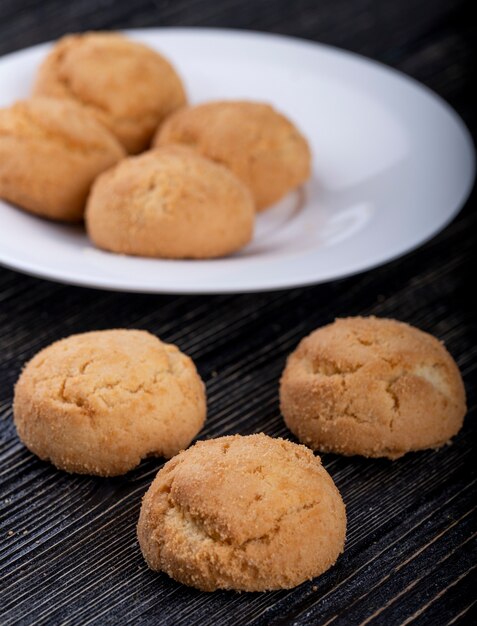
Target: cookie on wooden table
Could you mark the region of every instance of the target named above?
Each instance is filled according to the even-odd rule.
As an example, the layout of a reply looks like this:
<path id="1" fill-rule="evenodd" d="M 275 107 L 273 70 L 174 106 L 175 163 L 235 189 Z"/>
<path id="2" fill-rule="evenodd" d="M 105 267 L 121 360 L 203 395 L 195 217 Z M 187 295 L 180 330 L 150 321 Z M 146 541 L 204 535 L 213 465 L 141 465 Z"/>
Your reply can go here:
<path id="1" fill-rule="evenodd" d="M 289 356 L 280 384 L 280 403 L 285 422 L 299 440 L 314 449 L 348 455 L 397 458 L 410 451 L 440 447 L 449 441 L 461 428 L 466 410 L 465 390 L 458 367 L 442 343 L 434 337 L 407 324 L 392 320 L 373 317 L 342 318 L 315 331 L 303 339 L 295 351 Z"/>
<path id="2" fill-rule="evenodd" d="M 181 79 L 169 61 L 156 51 L 140 43 L 133 41 L 118 33 L 90 32 L 65 36 L 56 43 L 39 68 L 34 89 L 35 94 L 72 99 L 81 103 L 112 131 L 130 153 L 136 153 L 146 149 L 157 126 L 166 116 L 186 102 L 186 95 Z"/>
<path id="3" fill-rule="evenodd" d="M 164 343 L 148 332 L 136 330 L 107 330 L 74 335 L 54 343 L 40 352 L 27 363 L 15 387 L 14 406 L 14 420 L 20 440 L 36 455 L 69 472 L 107 476 L 120 475 L 134 468 L 147 456 L 171 457 L 188 446 L 203 425 L 207 413 L 204 386 L 191 359 L 173 345 Z"/>
<path id="4" fill-rule="evenodd" d="M 192 147 L 205 156 L 230 168 L 251 190 L 255 199 L 257 209 L 262 210 L 275 203 L 292 190 L 300 186 L 311 176 L 311 153 L 306 139 L 291 121 L 267 104 L 245 101 L 216 101 L 181 109 L 169 117 L 159 128 L 154 141 L 156 146 L 172 143 L 182 143 Z"/>
<path id="5" fill-rule="evenodd" d="M 86 199 L 93 181 L 99 174 L 113 165 L 125 156 L 124 149 L 112 134 L 81 106 L 74 102 L 46 97 L 36 97 L 0 110 L 0 197 L 32 213 L 52 219 L 64 221 L 80 221 L 83 216 Z"/>
<path id="6" fill-rule="evenodd" d="M 335 484 L 317 457 L 305 447 L 283 440 L 259 434 L 248 436 L 230 436 L 199 442 L 170 461 L 161 469 L 144 497 L 138 525 L 138 536 L 141 549 L 148 564 L 153 570 L 162 571 L 178 581 L 205 591 L 220 589 L 255 591 L 290 588 L 319 575 L 333 565 L 343 550 L 346 528 L 345 507 Z"/>
<path id="7" fill-rule="evenodd" d="M 182 146 L 167 146 L 125 160 L 97 179 L 89 198 L 86 213 L 86 223 L 89 236 L 98 247 L 114 252 L 139 256 L 169 258 L 208 258 L 224 256 L 238 250 L 249 242 L 253 233 L 255 212 L 252 198 L 247 188 L 227 169 Z"/>

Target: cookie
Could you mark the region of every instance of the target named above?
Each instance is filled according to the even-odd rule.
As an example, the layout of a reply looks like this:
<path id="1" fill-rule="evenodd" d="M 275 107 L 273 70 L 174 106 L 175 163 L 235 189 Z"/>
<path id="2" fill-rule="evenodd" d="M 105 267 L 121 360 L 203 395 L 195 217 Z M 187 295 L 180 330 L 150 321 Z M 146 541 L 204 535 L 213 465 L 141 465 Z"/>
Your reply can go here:
<path id="1" fill-rule="evenodd" d="M 88 234 L 97 247 L 113 252 L 150 257 L 175 258 L 212 258 L 229 254 L 239 249 L 249 242 L 253 233 L 255 211 L 249 191 L 229 170 L 184 147 L 169 146 L 126 159 L 98 179 L 93 187 L 86 210 L 86 219 Z"/>
<path id="2" fill-rule="evenodd" d="M 275 203 L 292 190 L 300 186 L 309 178 L 311 169 L 311 155 L 307 141 L 291 121 L 267 104 L 243 101 L 218 101 L 181 109 L 169 117 L 159 129 L 153 144 L 157 146 L 173 143 L 182 143 L 194 148 L 201 154 L 230 168 L 251 190 L 255 199 L 257 209 L 262 210 Z"/>
<path id="3" fill-rule="evenodd" d="M 249 436 L 230 436 L 199 442 L 167 463 L 159 472 L 143 499 L 138 526 L 138 538 L 142 552 L 150 568 L 164 572 L 178 581 L 205 591 L 224 589 L 255 591 L 290 588 L 321 574 L 334 564 L 343 549 L 346 529 L 345 507 L 336 486 L 318 458 L 305 447 L 283 440 L 258 434 Z"/>
<path id="4" fill-rule="evenodd" d="M 136 330 L 107 330 L 74 335 L 55 343 L 44 349 L 27 363 L 15 387 L 14 404 L 14 420 L 20 440 L 36 455 L 69 472 L 107 476 L 120 475 L 134 468 L 147 456 L 171 457 L 188 445 L 202 427 L 207 413 L 204 386 L 191 359 L 173 345 L 164 343 L 148 332 Z"/>
<path id="5" fill-rule="evenodd" d="M 86 200 L 90 187 L 96 176 L 113 165 L 125 156 L 124 150 L 115 137 L 81 106 L 73 102 L 58 99 L 37 97 L 0 110 L 0 197 L 35 214 L 52 219 L 64 221 L 78 221 L 82 219 Z"/>
<path id="6" fill-rule="evenodd" d="M 280 403 L 285 422 L 299 440 L 314 449 L 342 454 L 395 459 L 410 451 L 440 447 L 449 441 L 461 428 L 466 410 L 465 390 L 458 367 L 442 343 L 432 336 L 409 325 L 389 319 L 357 317 L 337 320 L 333 323 L 318 329 L 302 340 L 297 349 L 289 356 L 280 384 Z"/>
<path id="7" fill-rule="evenodd" d="M 34 87 L 34 94 L 72 99 L 80 103 L 96 116 L 99 121 L 112 131 L 130 153 L 137 153 L 147 148 L 158 125 L 166 116 L 186 102 L 186 95 L 180 78 L 168 60 L 152 49 L 116 33 L 90 32 L 63 37 L 57 42 L 40 67 Z"/>

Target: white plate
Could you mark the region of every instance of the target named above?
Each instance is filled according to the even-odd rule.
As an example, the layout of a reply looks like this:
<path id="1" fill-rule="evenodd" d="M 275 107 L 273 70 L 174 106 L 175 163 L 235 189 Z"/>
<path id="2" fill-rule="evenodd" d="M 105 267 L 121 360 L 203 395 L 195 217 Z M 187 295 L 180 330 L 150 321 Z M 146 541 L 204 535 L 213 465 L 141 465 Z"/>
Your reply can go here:
<path id="1" fill-rule="evenodd" d="M 313 177 L 302 193 L 296 192 L 275 207 L 259 216 L 255 239 L 243 252 L 225 259 L 205 261 L 176 261 L 144 259 L 108 254 L 92 247 L 82 229 L 49 223 L 0 202 L 0 263 L 27 273 L 72 284 L 126 291 L 184 293 L 220 293 L 277 289 L 328 281 L 374 267 L 413 249 L 443 228 L 457 213 L 471 189 L 474 175 L 474 153 L 469 133 L 453 110 L 434 94 L 405 76 L 369 60 L 329 47 L 278 36 L 210 29 L 154 29 L 128 31 L 129 35 L 169 55 L 185 79 L 192 103 L 219 98 L 237 98 L 269 101 L 292 118 L 309 138 L 314 156 Z M 0 59 L 0 106 L 28 95 L 35 71 L 49 46 L 41 45 Z"/>

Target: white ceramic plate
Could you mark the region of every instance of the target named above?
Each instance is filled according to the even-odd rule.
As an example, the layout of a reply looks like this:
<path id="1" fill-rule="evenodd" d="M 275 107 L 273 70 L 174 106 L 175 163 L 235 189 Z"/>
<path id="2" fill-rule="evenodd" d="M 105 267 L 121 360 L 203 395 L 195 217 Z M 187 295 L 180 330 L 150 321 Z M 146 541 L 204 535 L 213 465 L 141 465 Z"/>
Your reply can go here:
<path id="1" fill-rule="evenodd" d="M 474 154 L 470 136 L 458 116 L 440 98 L 407 77 L 369 60 L 329 47 L 278 36 L 222 30 L 196 29 L 154 29 L 129 31 L 128 35 L 153 47 L 169 56 L 184 77 L 192 103 L 222 98 L 265 100 L 290 116 L 309 138 L 314 157 L 313 178 L 305 188 L 259 216 L 254 241 L 240 253 L 221 260 L 199 261 L 152 260 L 114 255 L 93 248 L 81 228 L 55 224 L 31 216 L 0 201 L 0 263 L 27 273 L 72 284 L 126 291 L 177 293 L 220 293 L 277 289 L 328 281 L 374 267 L 413 249 L 443 228 L 457 213 L 471 189 L 474 175 Z M 40 45 L 0 59 L 0 107 L 28 95 L 36 68 L 50 46 Z"/>

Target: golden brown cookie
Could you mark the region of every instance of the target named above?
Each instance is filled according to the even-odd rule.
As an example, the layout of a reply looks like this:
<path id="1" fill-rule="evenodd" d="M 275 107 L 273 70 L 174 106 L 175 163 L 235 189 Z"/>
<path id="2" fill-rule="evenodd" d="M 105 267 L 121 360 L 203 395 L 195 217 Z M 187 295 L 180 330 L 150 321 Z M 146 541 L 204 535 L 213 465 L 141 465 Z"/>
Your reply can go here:
<path id="1" fill-rule="evenodd" d="M 98 247 L 115 252 L 141 256 L 171 258 L 207 258 L 223 256 L 239 249 L 249 242 L 253 233 L 255 211 L 249 191 L 229 170 L 182 146 L 168 146 L 125 160 L 99 178 L 94 185 L 87 205 L 86 218 L 88 234 Z"/>
<path id="2" fill-rule="evenodd" d="M 56 220 L 77 221 L 82 219 L 87 195 L 95 177 L 125 156 L 125 152 L 115 137 L 80 105 L 64 100 L 37 97 L 0 110 L 0 197 L 33 213 Z"/>
<path id="3" fill-rule="evenodd" d="M 205 591 L 224 589 L 260 591 L 293 587 L 322 573 L 334 564 L 344 546 L 346 523 L 345 508 L 339 492 L 319 459 L 306 448 L 282 439 L 274 439 L 263 434 L 247 436 L 236 435 L 199 442 L 167 463 L 160 471 L 144 497 L 138 525 L 138 536 L 141 549 L 150 568 L 164 572 L 178 581 Z"/>
<path id="4" fill-rule="evenodd" d="M 48 460 L 61 469 L 71 472 L 104 476 L 120 475 L 134 468 L 147 456 L 164 456 L 168 458 L 187 446 L 202 427 L 206 413 L 206 404 L 204 386 L 191 359 L 173 345 L 164 343 L 148 332 L 136 330 L 107 330 L 74 335 L 53 344 L 39 352 L 25 367 L 15 387 L 14 418 L 19 437 L 26 446 L 43 460 Z"/>
<path id="5" fill-rule="evenodd" d="M 281 409 L 286 423 L 299 440 L 314 449 L 344 454 L 395 459 L 410 451 L 439 447 L 448 442 L 461 428 L 466 410 L 465 390 L 458 367 L 441 342 L 432 336 L 404 323 L 388 319 L 356 317 L 337 320 L 333 323 L 318 329 L 302 340 L 298 347 L 289 357 L 280 384 Z"/>
<path id="6" fill-rule="evenodd" d="M 182 143 L 192 147 L 205 156 L 229 167 L 252 191 L 258 210 L 262 210 L 278 201 L 290 191 L 304 183 L 310 177 L 311 167 L 311 154 L 306 140 L 290 120 L 267 104 L 243 101 L 218 101 L 181 109 L 169 117 L 159 129 L 154 141 L 156 146 L 174 143 Z"/>
<path id="7" fill-rule="evenodd" d="M 81 103 L 112 131 L 130 153 L 136 153 L 146 149 L 157 126 L 166 116 L 186 102 L 186 96 L 181 80 L 169 61 L 152 49 L 116 33 L 90 32 L 63 37 L 57 42 L 40 67 L 34 88 L 34 94 L 72 99 Z"/>

